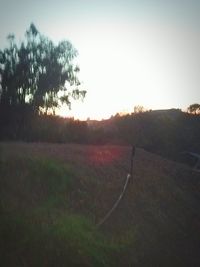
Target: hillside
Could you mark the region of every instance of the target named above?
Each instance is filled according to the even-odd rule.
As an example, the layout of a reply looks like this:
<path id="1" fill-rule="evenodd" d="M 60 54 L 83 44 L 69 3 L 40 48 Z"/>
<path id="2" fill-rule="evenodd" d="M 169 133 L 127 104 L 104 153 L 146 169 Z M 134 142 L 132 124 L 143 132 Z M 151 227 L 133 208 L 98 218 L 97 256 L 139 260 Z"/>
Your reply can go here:
<path id="1" fill-rule="evenodd" d="M 134 160 L 134 178 L 130 183 L 122 201 L 109 219 L 97 230 L 94 225 L 99 222 L 113 205 L 122 190 L 130 165 L 130 158 L 131 148 L 127 146 L 96 146 L 67 144 L 23 143 L 0 143 L 0 204 L 2 220 L 0 226 L 1 241 L 0 245 L 2 261 L 5 266 L 200 266 L 200 173 L 194 171 L 186 165 L 176 163 L 141 149 L 137 148 Z M 88 224 L 80 223 L 76 216 L 90 220 Z M 69 231 L 63 228 L 70 224 Z M 38 262 L 32 259 L 37 258 Z M 46 248 L 46 243 L 50 244 Z M 31 230 L 29 226 L 31 222 Z"/>
<path id="2" fill-rule="evenodd" d="M 127 144 L 129 145 L 134 144 L 139 147 L 141 147 L 148 151 L 179 162 L 183 161 L 180 155 L 183 151 L 190 151 L 200 153 L 199 133 L 200 131 L 200 116 L 184 112 L 178 109 L 169 109 L 167 110 L 154 110 L 145 112 L 141 112 L 123 115 L 121 116 L 117 114 L 109 119 L 97 122 L 91 122 L 88 124 L 91 132 L 90 134 L 89 143 L 94 142 L 102 144 Z"/>

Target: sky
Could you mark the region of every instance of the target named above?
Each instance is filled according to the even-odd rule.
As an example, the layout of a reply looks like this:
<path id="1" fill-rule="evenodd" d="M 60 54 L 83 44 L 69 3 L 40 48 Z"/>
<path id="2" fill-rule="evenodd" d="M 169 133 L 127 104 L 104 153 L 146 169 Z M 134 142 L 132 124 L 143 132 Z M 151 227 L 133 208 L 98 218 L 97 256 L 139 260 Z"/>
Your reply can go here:
<path id="1" fill-rule="evenodd" d="M 185 110 L 191 104 L 200 102 L 199 78 L 200 80 L 200 1 L 190 0 L 114 0 L 58 0 L 54 1 L 46 0 L 17 0 L 0 0 L 0 8 L 1 12 L 0 21 L 0 50 L 6 46 L 6 36 L 10 33 L 14 33 L 18 41 L 23 40 L 25 32 L 32 21 L 41 33 L 47 36 L 56 43 L 64 39 L 71 41 L 79 53 L 77 60 L 80 67 L 80 79 L 82 83 L 81 88 L 88 92 L 84 101 L 72 102 L 72 111 L 62 107 L 58 113 L 65 116 L 71 116 L 81 119 L 97 119 L 108 118 L 118 112 L 132 112 L 135 105 L 141 105 L 148 109 L 159 109 L 178 108 Z"/>

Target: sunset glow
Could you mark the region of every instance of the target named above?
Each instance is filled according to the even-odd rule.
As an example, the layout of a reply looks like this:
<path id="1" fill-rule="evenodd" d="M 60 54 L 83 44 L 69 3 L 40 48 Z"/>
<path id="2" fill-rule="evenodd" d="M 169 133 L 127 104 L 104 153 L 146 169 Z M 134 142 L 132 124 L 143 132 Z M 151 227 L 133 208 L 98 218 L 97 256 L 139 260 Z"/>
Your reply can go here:
<path id="1" fill-rule="evenodd" d="M 159 1 L 149 1 L 149 5 L 138 1 L 83 1 L 58 1 L 53 5 L 46 0 L 41 3 L 29 3 L 22 1 L 23 5 L 16 6 L 16 12 L 12 14 L 9 23 L 7 17 L 1 17 L 1 24 L 7 25 L 5 29 L 1 29 L 0 44 L 4 45 L 7 33 L 12 32 L 20 39 L 32 20 L 39 30 L 50 38 L 56 43 L 64 39 L 69 39 L 79 52 L 77 60 L 80 70 L 81 89 L 87 90 L 86 99 L 82 101 L 72 102 L 72 110 L 62 106 L 56 114 L 83 119 L 97 119 L 108 118 L 118 112 L 132 112 L 135 105 L 141 105 L 148 109 L 180 108 L 184 110 L 192 103 L 200 101 L 199 81 L 200 71 L 200 55 L 199 51 L 200 43 L 200 20 L 197 12 L 200 8 L 197 2 L 191 1 L 189 6 L 185 3 L 180 5 L 176 3 Z M 3 5 L 8 9 L 8 2 Z"/>

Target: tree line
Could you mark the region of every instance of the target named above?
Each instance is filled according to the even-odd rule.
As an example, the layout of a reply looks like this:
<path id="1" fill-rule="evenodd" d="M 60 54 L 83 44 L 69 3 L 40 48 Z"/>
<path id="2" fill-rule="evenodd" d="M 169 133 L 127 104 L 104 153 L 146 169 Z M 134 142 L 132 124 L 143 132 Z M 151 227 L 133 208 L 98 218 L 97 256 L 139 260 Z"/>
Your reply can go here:
<path id="1" fill-rule="evenodd" d="M 186 151 L 192 151 L 200 153 L 200 141 L 199 137 L 200 129 L 200 116 L 192 113 L 187 112 L 183 112 L 178 109 L 170 109 L 172 110 L 150 111 L 144 112 L 135 114 L 135 113 L 121 117 L 118 116 L 113 118 L 115 126 L 116 126 L 115 130 L 117 137 L 123 141 L 128 144 L 134 144 L 147 150 L 170 158 L 177 159 L 179 158 L 181 152 Z"/>

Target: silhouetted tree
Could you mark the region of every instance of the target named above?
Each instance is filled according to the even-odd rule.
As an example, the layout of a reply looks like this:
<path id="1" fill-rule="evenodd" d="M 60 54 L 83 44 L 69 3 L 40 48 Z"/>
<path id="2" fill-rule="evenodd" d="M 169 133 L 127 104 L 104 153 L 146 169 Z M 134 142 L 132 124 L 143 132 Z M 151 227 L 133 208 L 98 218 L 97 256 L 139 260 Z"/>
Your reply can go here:
<path id="1" fill-rule="evenodd" d="M 200 104 L 196 103 L 192 104 L 187 108 L 189 109 L 187 109 L 189 113 L 198 114 L 200 114 Z"/>
<path id="2" fill-rule="evenodd" d="M 79 67 L 74 64 L 74 59 L 77 55 L 77 51 L 69 41 L 61 41 L 58 45 L 54 45 L 54 43 L 38 31 L 34 24 L 31 24 L 29 28 L 26 32 L 25 39 L 18 48 L 14 35 L 8 35 L 9 47 L 0 52 L 0 106 L 8 107 L 25 106 L 29 106 L 35 113 L 42 112 L 55 112 L 55 108 L 64 103 L 70 107 L 72 99 L 76 99 L 85 96 L 86 91 L 79 89 L 80 82 L 77 77 L 77 73 L 79 72 Z"/>
<path id="3" fill-rule="evenodd" d="M 134 113 L 141 113 L 145 112 L 145 108 L 143 106 L 139 105 L 135 106 L 134 107 Z"/>

